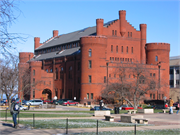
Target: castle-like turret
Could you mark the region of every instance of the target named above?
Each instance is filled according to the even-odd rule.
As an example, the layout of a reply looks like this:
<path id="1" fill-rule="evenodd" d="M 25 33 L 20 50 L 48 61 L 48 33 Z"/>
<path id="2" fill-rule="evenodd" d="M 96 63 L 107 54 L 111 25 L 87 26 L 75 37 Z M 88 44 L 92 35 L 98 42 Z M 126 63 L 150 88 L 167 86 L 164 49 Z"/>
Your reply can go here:
<path id="1" fill-rule="evenodd" d="M 102 19 L 96 19 L 96 30 L 97 36 L 102 35 L 103 35 L 103 28 L 104 20 Z"/>
<path id="2" fill-rule="evenodd" d="M 126 11 L 124 10 L 120 10 L 119 13 L 120 27 L 120 33 L 122 37 L 123 37 L 126 32 Z"/>
<path id="3" fill-rule="evenodd" d="M 141 31 L 140 38 L 141 40 L 140 45 L 141 43 L 140 50 L 141 54 L 140 56 L 141 60 L 141 63 L 144 63 L 145 65 L 146 61 L 146 52 L 145 48 L 146 40 L 146 33 L 147 25 L 145 24 L 140 24 L 140 33 Z"/>

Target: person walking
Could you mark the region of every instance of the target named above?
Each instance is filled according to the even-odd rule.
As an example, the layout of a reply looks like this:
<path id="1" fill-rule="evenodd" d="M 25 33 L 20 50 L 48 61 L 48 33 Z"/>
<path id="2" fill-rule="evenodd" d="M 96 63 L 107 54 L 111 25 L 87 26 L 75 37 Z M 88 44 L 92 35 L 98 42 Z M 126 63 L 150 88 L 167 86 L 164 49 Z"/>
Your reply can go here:
<path id="1" fill-rule="evenodd" d="M 17 123 L 16 119 L 18 114 L 19 114 L 19 110 L 20 106 L 19 105 L 15 100 L 16 99 L 12 99 L 11 108 L 10 107 L 10 112 L 12 116 L 14 124 L 14 128 L 17 128 Z"/>
<path id="2" fill-rule="evenodd" d="M 170 106 L 169 111 L 170 114 L 173 114 L 173 107 L 172 109 L 174 102 L 170 97 L 169 106 Z"/>
<path id="3" fill-rule="evenodd" d="M 178 114 L 180 107 L 180 99 L 178 99 L 178 103 L 176 107 L 177 112 L 175 113 Z"/>

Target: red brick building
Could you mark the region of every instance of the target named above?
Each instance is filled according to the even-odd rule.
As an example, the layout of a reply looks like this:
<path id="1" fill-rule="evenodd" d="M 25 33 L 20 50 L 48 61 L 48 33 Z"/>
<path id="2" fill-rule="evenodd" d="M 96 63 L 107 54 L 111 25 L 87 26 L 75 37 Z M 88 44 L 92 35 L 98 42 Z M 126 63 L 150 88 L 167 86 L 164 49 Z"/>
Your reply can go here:
<path id="1" fill-rule="evenodd" d="M 34 37 L 34 53 L 24 52 L 19 53 L 19 60 L 20 58 L 19 67 L 20 71 L 25 68 L 30 68 L 31 72 L 31 82 L 36 82 L 41 81 L 41 83 L 31 88 L 31 91 L 27 97 L 31 99 L 34 98 L 47 98 L 51 99 L 56 95 L 58 99 L 65 98 L 74 99 L 74 97 L 81 102 L 91 102 L 99 96 L 103 86 L 108 82 L 108 77 L 112 70 L 113 66 L 110 64 L 119 63 L 129 63 L 138 62 L 145 65 L 150 69 L 151 75 L 154 75 L 155 79 L 161 83 L 162 78 L 168 85 L 169 79 L 169 58 L 170 44 L 166 43 L 146 43 L 146 34 L 147 24 L 140 24 L 140 30 L 136 30 L 126 19 L 126 11 L 122 10 L 119 13 L 119 19 L 117 19 L 104 24 L 104 19 L 96 19 L 96 26 L 87 28 L 67 34 L 59 35 L 57 30 L 53 30 L 53 37 L 52 37 L 43 43 L 40 43 L 40 37 Z M 147 99 L 156 99 L 158 95 L 161 100 L 163 96 L 169 97 L 169 88 L 161 88 L 158 93 L 147 93 Z M 20 78 L 19 85 L 19 90 L 22 90 L 22 81 Z M 109 62 L 109 67 L 106 66 Z M 108 67 L 108 75 L 107 73 L 107 69 Z"/>

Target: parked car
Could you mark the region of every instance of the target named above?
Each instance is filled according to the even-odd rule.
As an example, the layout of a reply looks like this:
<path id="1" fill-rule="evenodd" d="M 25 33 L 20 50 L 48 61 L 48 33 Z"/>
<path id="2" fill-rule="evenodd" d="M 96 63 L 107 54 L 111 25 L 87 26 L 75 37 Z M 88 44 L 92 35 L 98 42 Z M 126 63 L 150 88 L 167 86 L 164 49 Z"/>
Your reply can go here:
<path id="1" fill-rule="evenodd" d="M 4 101 L 0 101 L 0 106 L 4 106 L 5 105 Z"/>
<path id="2" fill-rule="evenodd" d="M 66 102 L 70 99 L 60 99 L 56 101 L 55 104 L 57 104 L 62 105 L 64 101 L 65 102 Z"/>
<path id="3" fill-rule="evenodd" d="M 48 99 L 44 100 L 43 99 L 43 104 L 52 104 L 54 102 L 52 100 Z"/>
<path id="4" fill-rule="evenodd" d="M 22 100 L 22 105 L 26 105 L 27 100 Z"/>
<path id="5" fill-rule="evenodd" d="M 34 100 L 30 100 L 26 102 L 26 105 L 43 105 L 43 101 L 39 99 L 32 99 Z"/>
<path id="6" fill-rule="evenodd" d="M 134 107 L 126 105 L 122 105 L 122 106 L 118 108 L 122 110 L 127 110 L 134 109 Z M 138 109 L 143 109 L 140 107 L 138 107 Z"/>
<path id="7" fill-rule="evenodd" d="M 100 106 L 94 106 L 94 107 L 89 110 L 92 111 L 100 110 Z M 102 110 L 112 110 L 112 109 L 104 107 L 103 106 Z"/>
<path id="8" fill-rule="evenodd" d="M 70 105 L 77 105 L 79 103 L 72 100 L 68 100 L 64 102 L 63 101 L 63 105 L 69 106 Z"/>
<path id="9" fill-rule="evenodd" d="M 53 100 L 52 103 L 56 105 L 58 105 L 58 100 Z"/>
<path id="10" fill-rule="evenodd" d="M 20 110 L 28 110 L 28 108 L 24 106 L 20 105 Z"/>

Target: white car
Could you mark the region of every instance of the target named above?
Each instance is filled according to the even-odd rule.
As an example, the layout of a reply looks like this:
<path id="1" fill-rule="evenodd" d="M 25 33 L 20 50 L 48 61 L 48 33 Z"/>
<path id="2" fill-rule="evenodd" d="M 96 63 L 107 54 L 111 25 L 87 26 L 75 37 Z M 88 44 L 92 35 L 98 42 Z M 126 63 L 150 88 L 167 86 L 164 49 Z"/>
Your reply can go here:
<path id="1" fill-rule="evenodd" d="M 20 105 L 20 110 L 27 110 L 28 108 L 24 106 Z"/>
<path id="2" fill-rule="evenodd" d="M 26 105 L 41 105 L 42 106 L 43 105 L 43 101 L 39 99 L 32 99 L 34 100 L 30 100 L 26 102 Z"/>

